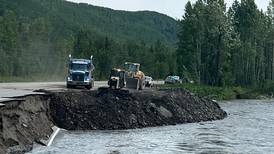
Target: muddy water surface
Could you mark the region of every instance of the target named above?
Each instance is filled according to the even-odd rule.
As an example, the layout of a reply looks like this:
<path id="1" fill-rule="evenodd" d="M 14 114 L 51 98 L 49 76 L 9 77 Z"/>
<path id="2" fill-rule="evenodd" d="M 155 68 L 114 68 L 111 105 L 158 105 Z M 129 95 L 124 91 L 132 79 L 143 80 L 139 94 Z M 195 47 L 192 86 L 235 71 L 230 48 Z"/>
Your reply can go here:
<path id="1" fill-rule="evenodd" d="M 219 104 L 228 113 L 228 117 L 226 119 L 219 121 L 208 122 L 161 127 L 132 130 L 110 131 L 68 132 L 64 131 L 58 135 L 58 136 L 51 147 L 36 146 L 31 153 L 36 154 L 78 154 L 76 153 L 84 154 L 99 153 L 106 154 L 110 153 L 117 154 L 129 154 L 133 153 L 148 154 L 160 154 L 201 153 L 274 153 L 274 100 L 236 100 Z"/>

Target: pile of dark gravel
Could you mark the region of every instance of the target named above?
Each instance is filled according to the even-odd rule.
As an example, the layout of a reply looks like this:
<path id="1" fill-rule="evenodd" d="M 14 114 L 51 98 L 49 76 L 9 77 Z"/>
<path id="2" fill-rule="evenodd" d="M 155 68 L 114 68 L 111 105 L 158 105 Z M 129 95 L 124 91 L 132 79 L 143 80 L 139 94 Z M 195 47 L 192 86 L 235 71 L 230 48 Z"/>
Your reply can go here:
<path id="1" fill-rule="evenodd" d="M 131 129 L 155 126 L 170 125 L 206 121 L 217 120 L 225 118 L 227 114 L 220 107 L 217 103 L 211 100 L 193 95 L 193 94 L 183 89 L 151 90 L 130 92 L 127 90 L 111 90 L 106 88 L 102 88 L 97 91 L 80 91 L 82 92 L 69 91 L 57 93 L 52 93 L 50 101 L 51 114 L 57 126 L 70 130 L 94 130 Z"/>

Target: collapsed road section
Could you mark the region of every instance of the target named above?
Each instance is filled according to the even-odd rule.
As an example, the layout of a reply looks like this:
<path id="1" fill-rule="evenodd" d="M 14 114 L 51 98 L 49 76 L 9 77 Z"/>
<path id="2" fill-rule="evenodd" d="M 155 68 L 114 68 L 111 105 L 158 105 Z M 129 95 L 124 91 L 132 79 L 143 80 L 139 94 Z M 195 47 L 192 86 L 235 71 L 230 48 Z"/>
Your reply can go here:
<path id="1" fill-rule="evenodd" d="M 16 98 L 7 102 L 2 102 L 6 105 L 0 109 L 0 154 L 5 153 L 24 153 L 31 150 L 34 142 L 40 143 L 41 140 L 47 140 L 52 132 L 53 132 L 51 128 L 54 124 L 52 119 L 50 115 L 50 110 L 49 106 L 50 100 L 49 96 L 35 94 Z"/>
<path id="2" fill-rule="evenodd" d="M 69 130 L 102 130 L 125 129 L 130 129 L 157 126 L 170 125 L 185 123 L 205 121 L 218 120 L 226 117 L 226 113 L 221 109 L 217 103 L 205 98 L 198 97 L 183 89 L 151 90 L 137 91 L 131 92 L 127 90 L 111 90 L 107 88 L 101 88 L 97 91 L 80 91 L 46 92 L 45 95 L 36 95 L 26 96 L 14 101 L 6 102 L 4 107 L 1 108 L 0 123 L 1 128 L 0 133 L 0 152 L 15 151 L 20 151 L 24 152 L 31 149 L 32 143 L 36 142 L 40 143 L 43 140 L 47 140 L 52 132 L 52 126 L 56 125 L 61 128 Z"/>

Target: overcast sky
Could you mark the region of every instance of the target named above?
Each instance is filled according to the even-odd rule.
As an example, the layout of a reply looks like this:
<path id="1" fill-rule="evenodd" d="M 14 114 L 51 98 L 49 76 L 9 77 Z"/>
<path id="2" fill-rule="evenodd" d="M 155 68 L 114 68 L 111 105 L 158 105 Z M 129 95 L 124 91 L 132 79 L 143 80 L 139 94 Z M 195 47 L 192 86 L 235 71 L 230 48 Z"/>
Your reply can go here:
<path id="1" fill-rule="evenodd" d="M 184 7 L 188 0 L 69 0 L 67 1 L 79 2 L 83 2 L 88 3 L 94 5 L 106 7 L 118 10 L 122 10 L 135 11 L 145 10 L 156 11 L 161 13 L 166 14 L 174 18 L 180 19 L 182 16 L 184 12 Z M 269 0 L 255 0 L 257 4 L 260 9 L 266 10 Z M 234 0 L 225 0 L 229 7 L 233 2 Z M 193 2 L 196 0 L 189 0 Z"/>

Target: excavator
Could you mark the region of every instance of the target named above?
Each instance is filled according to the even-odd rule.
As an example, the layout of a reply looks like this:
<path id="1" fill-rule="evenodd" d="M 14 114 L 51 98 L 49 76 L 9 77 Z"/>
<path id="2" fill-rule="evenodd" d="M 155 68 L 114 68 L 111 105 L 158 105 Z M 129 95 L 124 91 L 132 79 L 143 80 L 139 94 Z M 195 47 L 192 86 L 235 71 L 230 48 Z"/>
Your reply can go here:
<path id="1" fill-rule="evenodd" d="M 126 62 L 124 66 L 124 69 L 117 69 L 115 68 L 111 70 L 111 74 L 108 83 L 110 88 L 115 89 L 120 89 L 125 87 L 126 88 L 130 89 L 143 90 L 143 89 L 145 86 L 145 76 L 143 72 L 141 71 L 140 70 L 140 64 L 138 63 Z"/>

